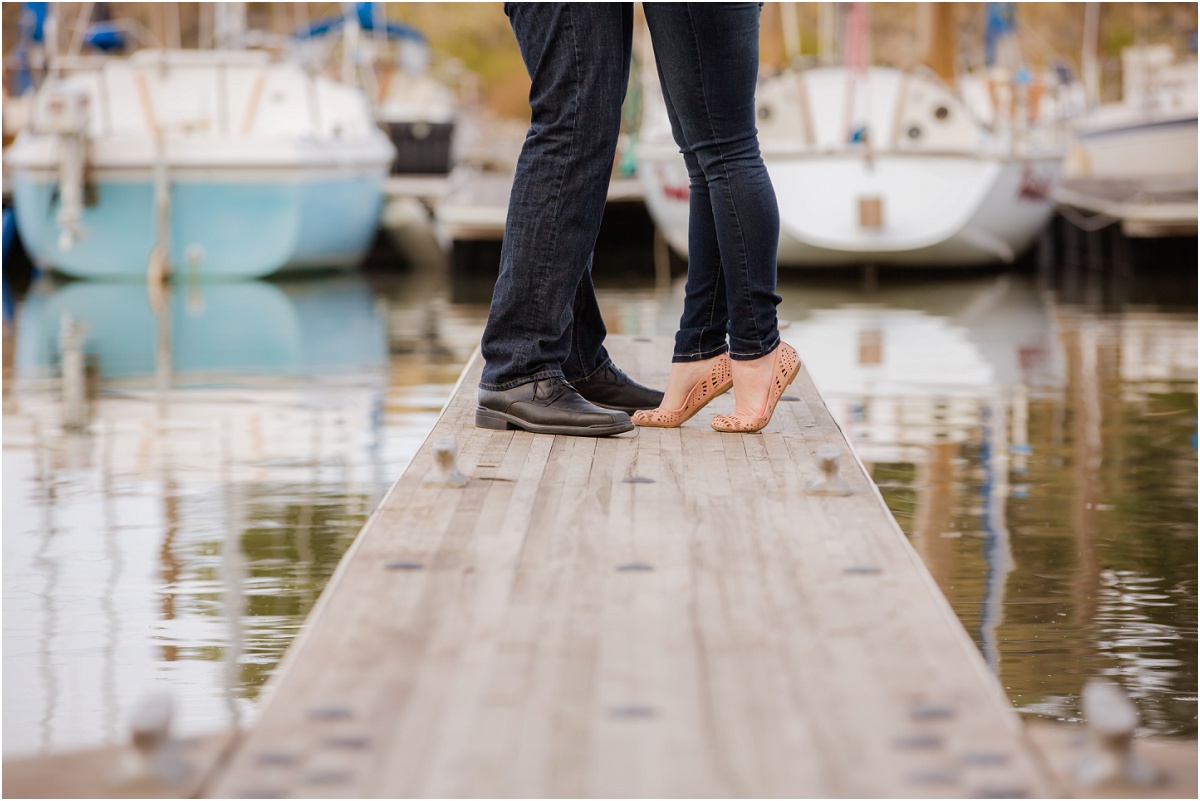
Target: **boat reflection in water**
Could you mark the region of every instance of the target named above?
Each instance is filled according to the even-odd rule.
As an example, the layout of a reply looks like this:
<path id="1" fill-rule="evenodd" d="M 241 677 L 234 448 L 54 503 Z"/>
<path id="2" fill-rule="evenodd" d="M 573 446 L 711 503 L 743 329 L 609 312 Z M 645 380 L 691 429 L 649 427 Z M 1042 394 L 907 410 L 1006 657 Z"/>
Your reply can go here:
<path id="1" fill-rule="evenodd" d="M 1186 645 L 1195 630 L 1196 317 L 1194 310 L 1170 314 L 1146 308 L 1108 315 L 1056 304 L 1019 275 L 923 284 L 909 282 L 871 294 L 832 291 L 822 286 L 786 287 L 782 315 L 796 321 L 784 335 L 797 346 L 832 412 L 869 470 L 902 527 L 1022 713 L 1078 721 L 1080 692 L 1086 679 L 1104 675 L 1119 681 L 1138 703 L 1148 732 L 1195 736 L 1195 649 Z"/>
<path id="2" fill-rule="evenodd" d="M 389 383 L 386 315 L 361 277 L 343 276 L 288 284 L 234 283 L 171 288 L 154 311 L 145 286 L 79 283 L 39 287 L 28 298 L 20 314 L 14 382 L 5 399 L 4 569 L 6 755 L 119 741 L 131 706 L 157 687 L 174 689 L 183 731 L 209 730 L 238 723 L 249 713 L 251 700 L 301 623 L 354 535 L 436 414 L 436 404 L 404 425 L 389 425 L 384 415 Z M 73 433 L 61 424 L 68 412 L 56 377 L 67 358 L 58 350 L 64 314 L 79 322 L 86 360 L 96 367 L 85 421 Z"/>
<path id="3" fill-rule="evenodd" d="M 1004 275 L 997 279 L 913 288 L 879 299 L 814 310 L 795 326 L 795 341 L 811 344 L 802 351 L 829 407 L 885 495 L 915 490 L 912 515 L 903 525 L 945 593 L 955 598 L 953 559 L 945 543 L 963 534 L 955 529 L 956 509 L 954 463 L 961 463 L 960 451 L 967 446 L 977 450 L 976 472 L 980 482 L 977 513 L 986 557 L 980 624 L 974 632 L 992 669 L 1000 663 L 996 627 L 1002 618 L 1005 586 L 1013 561 L 1006 515 L 1011 459 L 1028 454 L 1028 392 L 1061 386 L 1061 359 L 1048 312 L 1026 283 Z"/>
<path id="4" fill-rule="evenodd" d="M 38 288 L 25 300 L 16 364 L 19 377 L 59 371 L 62 317 L 67 314 L 85 327 L 84 353 L 98 366 L 101 380 L 140 379 L 169 369 L 171 386 L 190 385 L 210 373 L 224 375 L 306 376 L 366 368 L 384 368 L 387 363 L 386 331 L 368 285 L 359 277 L 344 277 L 288 283 L 241 282 L 182 285 L 168 288 L 160 301 L 141 284 L 76 282 Z"/>

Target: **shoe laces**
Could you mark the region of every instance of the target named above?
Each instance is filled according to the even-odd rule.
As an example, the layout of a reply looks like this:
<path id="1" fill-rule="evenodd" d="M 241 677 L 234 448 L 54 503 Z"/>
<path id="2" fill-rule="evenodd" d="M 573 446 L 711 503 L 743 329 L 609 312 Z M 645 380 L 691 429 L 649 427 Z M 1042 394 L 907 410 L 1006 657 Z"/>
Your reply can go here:
<path id="1" fill-rule="evenodd" d="M 540 392 L 542 388 L 539 384 L 538 391 L 535 396 L 542 400 L 552 402 L 558 398 L 568 389 L 575 389 L 572 385 L 563 378 L 555 376 L 548 379 L 543 383 L 549 384 L 544 393 Z"/>

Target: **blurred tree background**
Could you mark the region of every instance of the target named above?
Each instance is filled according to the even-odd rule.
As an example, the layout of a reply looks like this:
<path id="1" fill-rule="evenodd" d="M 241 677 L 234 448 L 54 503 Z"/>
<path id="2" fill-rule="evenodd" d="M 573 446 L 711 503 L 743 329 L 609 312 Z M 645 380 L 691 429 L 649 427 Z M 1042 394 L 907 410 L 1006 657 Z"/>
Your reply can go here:
<path id="1" fill-rule="evenodd" d="M 424 3 L 394 2 L 382 4 L 388 17 L 417 27 L 427 34 L 435 54 L 435 66 L 459 65 L 479 77 L 473 85 L 481 103 L 496 115 L 522 117 L 527 111 L 528 79 L 500 3 Z M 1176 1 L 1172 3 L 1101 3 L 1100 50 L 1103 99 L 1112 100 L 1119 98 L 1121 49 L 1134 44 L 1167 43 L 1181 53 L 1194 47 L 1197 24 L 1197 4 Z M 1086 3 L 1017 3 L 1018 36 L 1027 65 L 1036 70 L 1060 60 L 1079 72 Z M 875 63 L 906 68 L 919 63 L 926 47 L 921 26 L 927 3 L 871 3 L 871 50 Z M 303 18 L 310 20 L 341 13 L 341 3 L 251 3 L 246 3 L 250 28 L 281 34 L 292 33 Z M 953 13 L 959 69 L 982 63 L 985 3 L 955 3 Z M 112 19 L 135 18 L 158 39 L 166 41 L 168 18 L 162 3 L 106 3 Z M 780 4 L 767 3 L 763 12 L 761 57 L 765 67 L 780 67 L 785 61 Z M 816 54 L 819 3 L 796 3 L 796 9 L 802 54 Z M 201 3 L 177 3 L 183 46 L 197 45 Z M 7 56 L 16 42 L 22 3 L 3 3 L 3 48 Z M 69 42 L 75 21 L 92 3 L 55 3 L 60 15 L 61 41 Z"/>

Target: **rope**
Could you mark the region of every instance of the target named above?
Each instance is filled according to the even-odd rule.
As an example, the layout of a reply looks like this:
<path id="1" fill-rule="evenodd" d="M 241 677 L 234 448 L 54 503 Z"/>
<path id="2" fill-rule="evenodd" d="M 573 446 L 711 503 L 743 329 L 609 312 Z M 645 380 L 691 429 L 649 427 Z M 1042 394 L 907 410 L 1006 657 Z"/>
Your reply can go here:
<path id="1" fill-rule="evenodd" d="M 1121 220 L 1121 218 L 1102 211 L 1092 215 L 1085 215 L 1072 206 L 1056 202 L 1055 208 L 1062 216 L 1078 228 L 1089 233 L 1101 230 Z"/>

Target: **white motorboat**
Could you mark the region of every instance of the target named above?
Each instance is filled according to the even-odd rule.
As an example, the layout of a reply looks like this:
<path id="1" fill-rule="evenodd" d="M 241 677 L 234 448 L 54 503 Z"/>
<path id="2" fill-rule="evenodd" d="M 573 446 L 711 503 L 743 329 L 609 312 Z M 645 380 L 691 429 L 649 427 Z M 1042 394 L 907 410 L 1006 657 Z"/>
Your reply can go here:
<path id="1" fill-rule="evenodd" d="M 386 131 L 397 151 L 391 173 L 403 175 L 446 175 L 454 164 L 453 146 L 459 116 L 457 96 L 451 88 L 430 73 L 431 51 L 426 34 L 409 25 L 387 19 L 384 3 L 362 2 L 344 5 L 341 13 L 303 25 L 295 36 L 301 56 L 314 62 L 327 62 L 332 58 L 334 42 L 340 42 L 342 79 L 362 87 L 371 99 L 378 124 Z"/>
<path id="2" fill-rule="evenodd" d="M 1123 234 L 1130 237 L 1195 236 L 1197 225 L 1197 63 L 1194 58 L 1179 59 L 1168 45 L 1128 47 L 1122 52 L 1123 76 L 1121 101 L 1096 105 L 1075 122 L 1075 142 L 1066 160 L 1064 182 L 1053 195 L 1064 208 L 1072 208 L 1097 217 L 1100 224 L 1119 221 Z"/>
<path id="3" fill-rule="evenodd" d="M 383 183 L 395 153 L 386 136 L 375 125 L 365 96 L 357 89 L 308 72 L 292 61 L 273 61 L 266 52 L 237 50 L 143 50 L 127 58 L 108 58 L 74 69 L 66 61 L 58 64 L 63 76 L 45 81 L 36 94 L 32 125 L 20 134 L 6 154 L 21 239 L 37 263 L 76 277 L 111 279 L 146 276 L 149 264 L 198 278 L 257 277 L 285 269 L 351 266 L 358 262 L 373 239 L 382 207 Z"/>
<path id="4" fill-rule="evenodd" d="M 778 198 L 781 221 L 779 263 L 794 266 L 828 266 L 862 264 L 918 266 L 970 266 L 1012 262 L 1031 245 L 1054 211 L 1047 195 L 1060 178 L 1063 144 L 1040 136 L 1027 122 L 1031 115 L 1023 87 L 1000 85 L 994 93 L 1000 124 L 987 125 L 978 118 L 955 92 L 931 73 L 879 68 L 825 67 L 782 74 L 761 80 L 756 97 L 761 151 Z M 688 176 L 669 129 L 660 93 L 647 86 L 647 107 L 638 155 L 647 207 L 670 246 L 682 255 L 687 253 Z"/>
<path id="5" fill-rule="evenodd" d="M 452 146 L 458 116 L 457 99 L 449 88 L 429 74 L 426 65 L 416 67 L 393 65 L 382 71 L 379 89 L 380 97 L 376 113 L 377 123 L 386 130 L 398 153 L 392 168 L 393 174 L 413 174 L 446 175 L 453 167 Z M 405 52 L 427 53 L 427 45 L 423 43 L 405 43 Z M 414 58 L 423 65 L 420 54 Z"/>
<path id="6" fill-rule="evenodd" d="M 1194 182 L 1197 171 L 1197 64 L 1195 58 L 1179 61 L 1167 44 L 1126 48 L 1122 53 L 1123 79 L 1120 102 L 1099 105 L 1081 119 L 1076 126 L 1079 148 L 1073 155 L 1068 172 L 1071 177 L 1106 179 L 1138 179 L 1171 176 L 1191 176 Z"/>

